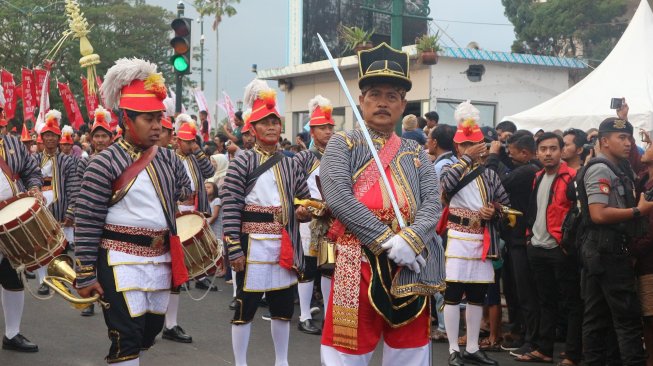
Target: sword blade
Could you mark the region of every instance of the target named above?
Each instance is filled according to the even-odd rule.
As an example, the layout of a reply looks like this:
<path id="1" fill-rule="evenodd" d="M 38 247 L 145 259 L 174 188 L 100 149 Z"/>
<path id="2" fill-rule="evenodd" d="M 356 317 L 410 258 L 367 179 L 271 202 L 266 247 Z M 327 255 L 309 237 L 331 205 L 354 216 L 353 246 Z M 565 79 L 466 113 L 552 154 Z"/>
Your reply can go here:
<path id="1" fill-rule="evenodd" d="M 402 229 L 406 226 L 402 216 L 397 202 L 385 171 L 372 140 L 367 127 L 364 122 L 362 117 L 348 89 L 344 79 L 333 58 L 326 44 L 320 34 L 318 32 L 317 36 L 324 51 L 350 104 L 356 118 L 358 124 L 362 132 L 376 164 L 385 187 L 388 194 L 395 214 L 399 225 Z"/>

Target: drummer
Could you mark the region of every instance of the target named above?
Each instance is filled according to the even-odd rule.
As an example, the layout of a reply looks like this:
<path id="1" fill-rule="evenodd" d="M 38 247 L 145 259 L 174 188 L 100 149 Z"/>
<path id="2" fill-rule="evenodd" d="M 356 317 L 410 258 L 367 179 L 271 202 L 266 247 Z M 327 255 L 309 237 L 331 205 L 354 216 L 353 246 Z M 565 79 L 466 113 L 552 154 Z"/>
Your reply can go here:
<path id="1" fill-rule="evenodd" d="M 180 212 L 189 211 L 196 211 L 209 215 L 211 211 L 203 182 L 214 174 L 214 168 L 207 157 L 202 151 L 196 141 L 197 130 L 194 122 L 188 114 L 179 114 L 176 119 L 178 143 L 176 150 L 176 156 L 182 163 L 189 178 L 193 195 L 184 201 L 178 202 L 178 208 Z M 172 288 L 168 308 L 166 312 L 166 322 L 162 337 L 166 339 L 182 343 L 191 343 L 192 339 L 177 323 L 177 317 L 179 306 L 179 288 Z M 201 288 L 203 284 L 205 289 L 211 286 L 217 291 L 217 287 L 213 287 L 207 277 L 195 284 Z"/>
<path id="2" fill-rule="evenodd" d="M 77 175 L 80 182 L 81 182 L 86 169 L 90 160 L 94 158 L 98 154 L 107 148 L 112 142 L 112 130 L 109 124 L 111 123 L 111 113 L 101 106 L 98 106 L 94 113 L 94 122 L 91 128 L 90 133 L 91 143 L 93 151 L 92 155 L 86 158 L 81 158 L 77 165 Z M 81 311 L 81 316 L 90 316 L 94 315 L 94 304 L 92 304 Z"/>
<path id="3" fill-rule="evenodd" d="M 0 175 L 0 201 L 6 200 L 25 190 L 25 184 L 28 188 L 28 193 L 42 199 L 41 193 L 42 179 L 41 172 L 35 160 L 31 158 L 30 154 L 23 144 L 15 137 L 7 135 L 0 135 L 0 167 L 2 171 Z M 0 294 L 4 317 L 5 329 L 2 346 L 3 349 L 24 352 L 38 352 L 38 346 L 19 333 L 24 304 L 24 286 L 16 271 L 11 266 L 8 260 L 0 253 Z"/>
<path id="4" fill-rule="evenodd" d="M 44 151 L 35 155 L 36 160 L 41 169 L 43 177 L 43 194 L 50 209 L 55 219 L 62 224 L 64 233 L 68 242 L 73 244 L 73 207 L 79 187 L 79 182 L 76 172 L 76 163 L 71 156 L 67 156 L 58 150 L 58 146 L 62 133 L 60 128 L 61 114 L 58 110 L 52 109 L 45 116 L 45 123 L 37 124 L 36 129 L 42 137 L 44 145 Z M 49 287 L 42 283 L 47 271 L 47 266 L 37 269 L 38 278 L 41 285 L 38 291 L 39 295 L 49 295 Z"/>
<path id="5" fill-rule="evenodd" d="M 156 147 L 161 130 L 162 112 L 165 108 L 162 101 L 166 96 L 165 84 L 155 65 L 144 60 L 123 58 L 110 68 L 100 89 L 108 108 L 117 108 L 124 136 L 92 159 L 84 175 L 94 179 L 83 179 L 76 211 L 76 286 L 81 297 L 87 298 L 98 292 L 111 306 L 103 311 L 111 345 L 106 361 L 115 365 L 138 365 L 140 353 L 152 346 L 157 335 L 164 325 L 164 314 L 168 306 L 171 282 L 177 286 L 187 281 L 188 275 L 183 259 L 182 248 L 176 233 L 175 215 L 176 201 L 191 195 L 190 182 L 183 166 L 170 150 Z"/>
<path id="6" fill-rule="evenodd" d="M 305 180 L 299 179 L 299 167 L 294 161 L 278 151 L 278 142 L 281 132 L 281 117 L 276 108 L 276 95 L 264 81 L 256 79 L 247 86 L 244 100 L 253 111 L 249 121 L 257 142 L 254 148 L 238 156 L 230 163 L 222 192 L 224 199 L 224 233 L 230 262 L 235 271 L 238 290 L 236 300 L 238 304 L 232 322 L 232 344 L 236 366 L 247 365 L 246 356 L 251 330 L 251 324 L 262 296 L 266 296 L 271 316 L 271 330 L 276 359 L 275 365 L 287 365 L 290 322 L 294 309 L 294 296 L 297 274 L 303 271 L 304 261 L 293 197 L 304 199 L 310 196 Z M 299 218 L 305 221 L 310 220 L 310 215 Z"/>

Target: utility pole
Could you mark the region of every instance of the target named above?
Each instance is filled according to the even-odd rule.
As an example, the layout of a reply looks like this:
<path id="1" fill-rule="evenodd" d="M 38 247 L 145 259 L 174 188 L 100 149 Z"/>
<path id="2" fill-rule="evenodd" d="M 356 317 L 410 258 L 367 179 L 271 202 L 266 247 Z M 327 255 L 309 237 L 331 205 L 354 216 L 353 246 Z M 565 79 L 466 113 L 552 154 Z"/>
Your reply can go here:
<path id="1" fill-rule="evenodd" d="M 201 17 L 200 20 L 201 33 L 200 42 L 200 88 L 203 92 L 204 90 L 204 46 L 205 38 L 203 30 L 203 17 Z"/>
<path id="2" fill-rule="evenodd" d="M 182 82 L 183 80 L 183 75 L 180 73 L 176 73 L 176 77 L 175 82 L 176 80 L 175 90 L 176 88 L 175 109 L 176 113 L 181 113 L 182 108 L 183 88 Z M 185 7 L 182 1 L 179 1 L 177 5 L 177 14 L 178 18 L 184 17 L 184 11 Z"/>

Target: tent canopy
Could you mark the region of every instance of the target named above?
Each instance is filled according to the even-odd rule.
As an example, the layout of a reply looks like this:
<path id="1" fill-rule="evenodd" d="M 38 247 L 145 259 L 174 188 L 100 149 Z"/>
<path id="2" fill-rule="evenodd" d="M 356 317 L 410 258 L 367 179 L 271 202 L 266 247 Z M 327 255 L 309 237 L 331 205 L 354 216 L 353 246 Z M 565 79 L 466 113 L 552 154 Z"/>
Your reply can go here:
<path id="1" fill-rule="evenodd" d="M 576 85 L 557 96 L 528 110 L 511 116 L 507 116 L 502 119 L 515 122 L 520 129 L 543 128 L 547 130 L 574 128 L 585 130 L 598 126 L 603 119 L 616 116 L 615 111 L 610 109 L 611 98 L 625 97 L 629 107 L 629 120 L 635 127 L 649 130 L 653 129 L 653 49 L 653 12 L 647 0 L 642 0 L 628 27 L 615 47 L 602 64 Z"/>

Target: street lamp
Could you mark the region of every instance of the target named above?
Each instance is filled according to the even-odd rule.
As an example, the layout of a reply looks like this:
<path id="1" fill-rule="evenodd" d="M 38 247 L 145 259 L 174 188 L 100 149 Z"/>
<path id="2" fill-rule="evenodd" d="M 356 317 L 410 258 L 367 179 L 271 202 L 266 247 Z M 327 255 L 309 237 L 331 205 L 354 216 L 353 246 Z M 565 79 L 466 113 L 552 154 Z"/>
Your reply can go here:
<path id="1" fill-rule="evenodd" d="M 238 111 L 242 111 L 243 103 L 243 101 L 242 100 L 238 100 L 236 103 Z"/>
<path id="2" fill-rule="evenodd" d="M 24 15 L 27 17 L 28 26 L 27 39 L 27 44 L 30 48 L 28 52 L 28 65 L 32 67 L 32 49 L 31 51 L 32 43 L 31 37 L 32 33 L 32 21 L 33 15 L 38 14 L 42 14 L 46 12 L 46 9 L 58 4 L 64 4 L 64 1 L 58 1 L 51 3 L 44 7 L 40 6 L 35 6 L 30 9 L 26 9 L 20 8 L 9 2 L 5 0 L 0 0 L 0 2 L 5 4 Z"/>

